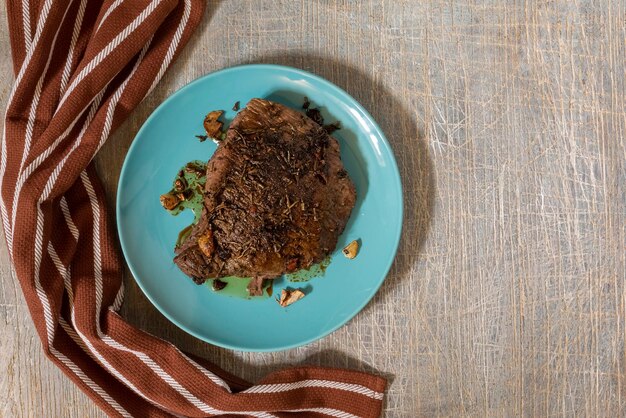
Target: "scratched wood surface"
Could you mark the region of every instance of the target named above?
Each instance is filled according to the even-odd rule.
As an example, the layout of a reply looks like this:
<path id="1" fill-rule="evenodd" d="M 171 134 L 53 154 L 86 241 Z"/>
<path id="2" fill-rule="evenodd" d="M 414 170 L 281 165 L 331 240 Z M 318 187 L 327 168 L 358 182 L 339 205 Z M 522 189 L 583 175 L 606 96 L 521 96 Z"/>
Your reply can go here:
<path id="1" fill-rule="evenodd" d="M 484 1 L 343 0 L 261 1 L 208 1 L 206 18 L 178 62 L 101 151 L 96 162 L 113 205 L 120 167 L 134 135 L 151 111 L 173 91 L 203 74 L 232 65 L 259 62 L 286 64 L 310 70 L 345 88 L 368 109 L 386 132 L 398 159 L 405 191 L 405 227 L 398 255 L 387 280 L 374 300 L 349 324 L 323 340 L 298 349 L 269 354 L 249 354 L 212 347 L 185 334 L 162 317 L 144 297 L 128 274 L 123 316 L 136 325 L 210 359 L 230 371 L 252 380 L 287 365 L 304 363 L 376 371 L 391 379 L 384 410 L 387 417 L 444 416 L 626 416 L 625 302 L 626 234 L 626 113 L 625 104 L 626 8 L 622 1 Z M 0 250 L 0 416 L 101 417 L 102 413 L 45 359 L 2 243 Z M 12 81 L 5 10 L 2 5 L 0 39 L 0 98 L 4 107 Z"/>

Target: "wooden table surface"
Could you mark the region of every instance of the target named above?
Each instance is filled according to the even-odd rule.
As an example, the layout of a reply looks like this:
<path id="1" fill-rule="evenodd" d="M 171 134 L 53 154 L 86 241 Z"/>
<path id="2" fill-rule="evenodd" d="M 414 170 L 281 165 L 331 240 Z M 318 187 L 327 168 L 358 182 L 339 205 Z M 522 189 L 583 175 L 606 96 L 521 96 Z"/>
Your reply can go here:
<path id="1" fill-rule="evenodd" d="M 241 353 L 210 346 L 190 337 L 163 318 L 150 304 L 127 273 L 123 316 L 132 323 L 213 361 L 230 371 L 252 380 L 284 366 L 303 363 L 374 371 L 390 378 L 384 416 L 626 416 L 625 302 L 626 234 L 626 114 L 625 103 L 626 9 L 623 1 L 579 1 L 329 0 L 208 1 L 205 19 L 187 48 L 159 85 L 109 141 L 97 157 L 99 172 L 105 181 L 112 211 L 120 165 L 136 132 L 153 109 L 177 88 L 211 71 L 238 64 L 262 62 L 290 65 L 312 71 L 343 87 L 371 112 L 388 136 L 398 160 L 405 191 L 405 227 L 398 255 L 389 276 L 373 301 L 347 325 L 323 340 L 289 351 L 266 354 Z M 0 254 L 0 416 L 93 417 L 104 415 L 65 376 L 45 359 L 17 282 L 12 275 L 3 239 Z M 12 81 L 5 6 L 0 7 L 0 98 L 4 108 Z"/>

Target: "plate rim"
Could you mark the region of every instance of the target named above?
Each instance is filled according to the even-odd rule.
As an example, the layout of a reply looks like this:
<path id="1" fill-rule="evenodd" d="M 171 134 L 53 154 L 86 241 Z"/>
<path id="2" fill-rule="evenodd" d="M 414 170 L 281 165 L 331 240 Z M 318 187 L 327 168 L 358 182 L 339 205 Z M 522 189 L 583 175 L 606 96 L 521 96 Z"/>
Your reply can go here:
<path id="1" fill-rule="evenodd" d="M 228 67 L 205 74 L 178 88 L 175 92 L 169 95 L 151 112 L 135 135 L 124 157 L 116 189 L 115 216 L 116 228 L 123 258 L 126 263 L 133 279 L 146 297 L 157 310 L 171 322 L 185 332 L 207 343 L 228 349 L 246 352 L 277 352 L 304 346 L 327 336 L 348 323 L 360 312 L 365 308 L 378 292 L 386 279 L 397 255 L 404 221 L 404 193 L 400 173 L 393 150 L 384 132 L 368 111 L 353 97 L 339 86 L 324 78 L 308 71 L 289 66 L 274 64 L 257 64 L 246 64 Z M 352 103 L 366 121 L 374 128 L 377 135 L 382 141 L 383 147 L 390 157 L 389 166 L 395 173 L 394 182 L 399 192 L 400 203 L 396 209 L 399 220 L 394 235 L 394 240 L 392 254 L 384 267 L 384 273 L 374 285 L 370 294 L 346 317 L 328 330 L 320 333 L 316 336 L 296 343 L 283 345 L 267 348 L 258 348 L 241 346 L 225 343 L 192 330 L 183 323 L 176 319 L 156 301 L 144 287 L 128 255 L 121 223 L 118 215 L 121 211 L 122 181 L 125 177 L 129 164 L 129 156 L 133 153 L 137 143 L 136 138 L 140 136 L 150 123 L 163 109 L 172 100 L 197 84 L 209 78 L 217 77 L 226 73 L 242 71 L 243 70 L 265 70 L 285 72 L 313 79 L 329 88 L 332 94 L 338 96 L 342 101 Z"/>

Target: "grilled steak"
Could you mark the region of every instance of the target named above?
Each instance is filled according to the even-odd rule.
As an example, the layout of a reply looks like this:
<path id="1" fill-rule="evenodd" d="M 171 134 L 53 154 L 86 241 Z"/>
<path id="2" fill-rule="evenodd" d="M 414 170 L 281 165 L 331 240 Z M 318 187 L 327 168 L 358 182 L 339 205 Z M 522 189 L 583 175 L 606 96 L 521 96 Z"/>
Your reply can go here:
<path id="1" fill-rule="evenodd" d="M 200 220 L 192 229 L 190 235 L 176 250 L 175 263 L 199 285 L 209 278 L 232 276 L 254 278 L 248 289 L 251 295 L 262 295 L 262 281 L 318 263 L 332 252 L 347 222 L 356 199 L 355 188 L 341 162 L 339 144 L 320 125 L 301 113 L 280 104 L 260 99 L 253 99 L 234 119 L 226 136 L 208 163 L 203 212 Z"/>

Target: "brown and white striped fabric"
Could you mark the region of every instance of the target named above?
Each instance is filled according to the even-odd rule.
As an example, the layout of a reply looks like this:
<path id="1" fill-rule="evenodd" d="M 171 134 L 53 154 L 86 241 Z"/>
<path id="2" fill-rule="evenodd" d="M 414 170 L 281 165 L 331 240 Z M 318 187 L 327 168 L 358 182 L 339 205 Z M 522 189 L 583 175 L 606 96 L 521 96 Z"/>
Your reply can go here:
<path id="1" fill-rule="evenodd" d="M 363 373 L 304 366 L 271 374 L 254 386 L 241 380 L 198 358 L 193 359 L 171 344 L 130 326 L 117 313 L 123 299 L 121 264 L 107 218 L 104 195 L 91 160 L 110 134 L 152 89 L 187 41 L 201 18 L 204 5 L 200 0 L 24 0 L 7 2 L 15 83 L 9 100 L 4 121 L 0 167 L 2 220 L 11 258 L 45 352 L 74 382 L 111 416 L 237 416 L 276 417 L 295 416 L 372 417 L 380 415 L 385 379 Z"/>

